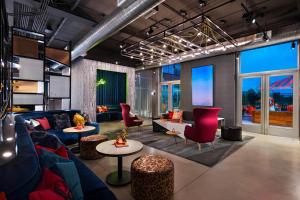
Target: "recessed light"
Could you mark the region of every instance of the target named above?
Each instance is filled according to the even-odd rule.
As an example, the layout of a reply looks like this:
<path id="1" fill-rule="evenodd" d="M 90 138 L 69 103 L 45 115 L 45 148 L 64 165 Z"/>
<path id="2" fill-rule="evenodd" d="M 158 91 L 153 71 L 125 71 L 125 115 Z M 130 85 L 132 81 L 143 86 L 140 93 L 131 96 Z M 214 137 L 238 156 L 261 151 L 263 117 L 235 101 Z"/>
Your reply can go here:
<path id="1" fill-rule="evenodd" d="M 5 158 L 8 158 L 12 156 L 12 152 L 8 151 L 5 152 L 1 155 Z"/>
<path id="2" fill-rule="evenodd" d="M 8 141 L 13 141 L 13 137 L 10 137 L 6 138 L 6 142 L 7 141 L 10 142 Z"/>

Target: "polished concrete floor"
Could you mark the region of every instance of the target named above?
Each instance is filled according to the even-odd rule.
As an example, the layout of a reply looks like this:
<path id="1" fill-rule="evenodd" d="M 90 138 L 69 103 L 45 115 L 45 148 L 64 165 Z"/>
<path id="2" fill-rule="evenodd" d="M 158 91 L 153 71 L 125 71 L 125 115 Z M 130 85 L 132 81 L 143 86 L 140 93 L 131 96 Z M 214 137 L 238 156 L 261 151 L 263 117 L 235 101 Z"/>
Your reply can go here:
<path id="1" fill-rule="evenodd" d="M 254 135 L 255 138 L 221 162 L 210 168 L 205 166 L 162 151 L 146 146 L 145 145 L 141 153 L 130 156 L 124 158 L 123 163 L 125 169 L 129 170 L 131 161 L 142 154 L 158 154 L 166 156 L 173 161 L 175 168 L 175 183 L 174 200 L 272 200 L 300 200 L 300 144 L 298 140 L 286 138 L 248 133 L 244 132 L 243 135 Z M 83 161 L 104 181 L 106 176 L 117 168 L 117 158 L 105 157 L 101 159 L 92 161 Z M 128 200 L 132 199 L 130 185 L 122 187 L 110 187 L 119 200 Z"/>

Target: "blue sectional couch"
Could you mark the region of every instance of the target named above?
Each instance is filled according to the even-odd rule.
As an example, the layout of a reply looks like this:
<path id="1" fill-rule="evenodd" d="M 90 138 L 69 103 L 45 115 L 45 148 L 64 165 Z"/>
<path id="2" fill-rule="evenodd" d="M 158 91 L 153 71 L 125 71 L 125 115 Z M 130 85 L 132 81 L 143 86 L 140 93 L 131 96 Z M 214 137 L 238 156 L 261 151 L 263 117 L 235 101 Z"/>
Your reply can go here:
<path id="1" fill-rule="evenodd" d="M 81 113 L 80 110 L 54 110 L 50 111 L 45 111 L 47 112 L 40 111 L 28 112 L 19 114 L 19 116 L 26 120 L 41 118 L 46 117 L 48 120 L 51 127 L 51 129 L 47 131 L 48 133 L 56 135 L 64 144 L 68 145 L 72 144 L 77 143 L 78 139 L 78 135 L 76 134 L 67 134 L 65 133 L 61 130 L 57 130 L 54 128 L 55 124 L 53 116 L 54 114 L 58 114 L 67 113 L 69 116 L 71 123 L 72 127 L 73 125 L 74 127 L 73 118 L 76 113 Z M 90 132 L 86 134 L 82 134 L 82 136 L 92 135 L 95 134 L 99 133 L 100 128 L 98 123 L 94 122 L 93 122 L 85 124 L 88 125 L 95 126 L 96 128 L 95 130 Z"/>
<path id="2" fill-rule="evenodd" d="M 34 112 L 35 113 L 28 113 L 20 115 L 15 117 L 16 125 L 15 123 L 15 128 L 17 135 L 17 141 L 18 153 L 16 158 L 9 162 L 4 165 L 0 166 L 0 191 L 4 191 L 6 195 L 8 200 L 24 200 L 28 199 L 28 194 L 34 190 L 38 184 L 41 178 L 42 174 L 42 170 L 39 162 L 39 158 L 35 150 L 34 145 L 28 132 L 23 117 L 40 116 L 44 115 L 44 113 L 46 117 L 50 112 L 43 113 L 39 112 L 38 113 Z M 97 200 L 101 199 L 110 200 L 116 200 L 115 196 L 99 178 L 88 168 L 74 155 L 68 150 L 69 157 L 75 164 L 78 172 L 85 200 Z M 73 111 L 70 113 L 74 113 L 77 111 Z M 57 110 L 52 112 L 58 112 Z"/>
<path id="3" fill-rule="evenodd" d="M 122 120 L 122 111 L 120 105 L 108 105 L 108 111 L 106 112 L 97 112 L 96 115 L 96 121 L 99 123 L 103 122 L 110 121 Z"/>

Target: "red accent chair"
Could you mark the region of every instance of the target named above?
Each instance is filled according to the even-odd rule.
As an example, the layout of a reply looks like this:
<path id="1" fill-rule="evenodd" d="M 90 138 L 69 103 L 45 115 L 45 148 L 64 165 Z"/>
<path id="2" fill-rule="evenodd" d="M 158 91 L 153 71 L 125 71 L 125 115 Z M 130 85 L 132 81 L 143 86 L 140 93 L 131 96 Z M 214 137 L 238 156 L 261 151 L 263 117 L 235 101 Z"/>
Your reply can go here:
<path id="1" fill-rule="evenodd" d="M 195 122 L 193 126 L 194 127 L 186 126 L 185 128 L 184 135 L 186 139 L 186 143 L 188 138 L 189 139 L 198 143 L 199 150 L 201 150 L 201 146 L 200 143 L 206 143 L 210 142 L 211 143 L 213 148 L 214 148 L 213 143 L 218 126 L 218 112 L 223 109 L 219 108 L 196 108 L 193 110 L 194 122 Z"/>
<path id="2" fill-rule="evenodd" d="M 125 125 L 125 127 L 128 127 L 139 126 L 143 124 L 143 121 L 141 120 L 136 116 L 132 117 L 131 115 L 130 117 L 130 107 L 129 105 L 124 103 L 120 103 L 120 104 L 122 111 L 122 117 L 124 121 Z"/>

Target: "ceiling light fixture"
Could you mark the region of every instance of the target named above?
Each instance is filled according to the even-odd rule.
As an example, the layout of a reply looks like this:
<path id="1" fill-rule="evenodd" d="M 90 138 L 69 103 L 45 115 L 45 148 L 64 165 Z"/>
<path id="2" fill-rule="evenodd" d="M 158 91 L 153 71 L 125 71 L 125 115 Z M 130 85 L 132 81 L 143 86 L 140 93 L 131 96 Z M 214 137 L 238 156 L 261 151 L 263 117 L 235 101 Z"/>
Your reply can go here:
<path id="1" fill-rule="evenodd" d="M 1 155 L 5 158 L 8 158 L 12 156 L 12 152 L 8 151 L 5 152 Z"/>
<path id="2" fill-rule="evenodd" d="M 164 44 L 163 47 L 164 48 L 168 47 Z"/>
<path id="3" fill-rule="evenodd" d="M 152 33 L 153 34 L 154 31 L 152 25 L 146 33 L 149 37 Z"/>
<path id="4" fill-rule="evenodd" d="M 263 40 L 267 42 L 269 42 L 270 39 L 266 31 L 265 33 L 264 31 L 263 36 Z"/>
<path id="5" fill-rule="evenodd" d="M 253 16 L 251 23 L 254 24 L 255 24 L 256 20 Z"/>
<path id="6" fill-rule="evenodd" d="M 293 41 L 291 45 L 291 48 L 294 50 L 296 46 L 295 41 Z"/>
<path id="7" fill-rule="evenodd" d="M 176 52 L 179 50 L 176 48 L 173 50 Z"/>

